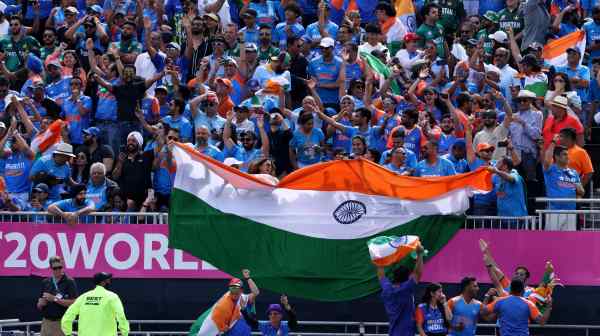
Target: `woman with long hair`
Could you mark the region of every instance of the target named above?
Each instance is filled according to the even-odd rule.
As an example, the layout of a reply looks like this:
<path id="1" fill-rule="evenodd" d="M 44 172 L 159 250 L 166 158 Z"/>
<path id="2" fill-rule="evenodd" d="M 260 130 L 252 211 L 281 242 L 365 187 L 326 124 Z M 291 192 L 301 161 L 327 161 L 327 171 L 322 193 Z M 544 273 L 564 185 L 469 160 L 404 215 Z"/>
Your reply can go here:
<path id="1" fill-rule="evenodd" d="M 449 323 L 452 319 L 452 314 L 447 304 L 446 298 L 442 290 L 441 284 L 437 283 L 430 283 L 427 287 L 422 299 L 422 303 L 418 305 L 415 314 L 416 325 L 420 336 L 447 335 Z"/>
<path id="2" fill-rule="evenodd" d="M 366 154 L 367 150 L 367 142 L 364 136 L 360 135 L 356 135 L 351 139 L 352 143 L 352 150 L 351 157 L 353 158 L 357 158 L 362 157 Z"/>

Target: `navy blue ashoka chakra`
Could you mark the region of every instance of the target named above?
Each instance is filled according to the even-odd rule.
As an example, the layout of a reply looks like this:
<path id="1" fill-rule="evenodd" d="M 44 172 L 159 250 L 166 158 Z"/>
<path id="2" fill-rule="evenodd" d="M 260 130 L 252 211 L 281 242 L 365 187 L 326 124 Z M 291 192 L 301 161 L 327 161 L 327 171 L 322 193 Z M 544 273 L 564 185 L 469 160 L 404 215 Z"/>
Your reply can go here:
<path id="1" fill-rule="evenodd" d="M 366 206 L 361 202 L 353 200 L 349 200 L 344 202 L 337 207 L 333 213 L 333 216 L 336 221 L 342 224 L 351 224 L 359 220 L 361 217 L 367 213 Z"/>

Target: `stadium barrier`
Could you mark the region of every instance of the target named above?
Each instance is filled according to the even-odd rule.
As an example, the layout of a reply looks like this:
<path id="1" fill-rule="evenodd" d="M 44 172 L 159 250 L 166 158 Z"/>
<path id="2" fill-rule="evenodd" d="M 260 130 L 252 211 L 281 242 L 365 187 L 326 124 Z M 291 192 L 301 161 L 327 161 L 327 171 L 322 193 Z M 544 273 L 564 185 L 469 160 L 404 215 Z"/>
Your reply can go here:
<path id="1" fill-rule="evenodd" d="M 301 331 L 290 333 L 290 335 L 307 336 L 382 336 L 388 334 L 388 322 L 382 322 L 306 321 L 299 321 Z M 141 335 L 145 336 L 162 335 L 188 335 L 190 326 L 195 320 L 130 320 L 130 335 Z M 556 335 L 563 335 L 568 332 L 569 336 L 584 336 L 596 335 L 600 333 L 600 325 L 583 325 L 549 324 L 543 326 L 532 324 L 530 329 L 540 332 Z M 0 335 L 22 335 L 27 336 L 39 334 L 41 321 L 23 322 L 13 322 L 3 323 L 0 319 Z M 479 323 L 477 335 L 498 335 L 497 325 L 488 323 Z M 260 335 L 260 332 L 253 332 L 252 335 Z"/>
<path id="2" fill-rule="evenodd" d="M 79 222 L 87 224 L 168 224 L 168 213 L 150 212 L 96 212 L 87 215 L 79 217 Z M 14 212 L 0 211 L 0 222 L 11 223 L 44 223 L 53 224 L 66 223 L 61 217 L 45 212 L 36 212 L 26 211 Z"/>

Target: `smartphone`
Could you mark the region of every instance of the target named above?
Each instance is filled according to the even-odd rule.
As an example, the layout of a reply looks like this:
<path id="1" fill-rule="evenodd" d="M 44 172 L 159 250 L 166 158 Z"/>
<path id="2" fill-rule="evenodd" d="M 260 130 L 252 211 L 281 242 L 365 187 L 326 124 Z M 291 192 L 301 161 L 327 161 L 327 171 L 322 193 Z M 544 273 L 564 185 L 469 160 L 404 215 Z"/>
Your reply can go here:
<path id="1" fill-rule="evenodd" d="M 442 93 L 440 94 L 441 98 L 446 99 L 448 99 L 449 96 L 448 93 Z"/>
<path id="2" fill-rule="evenodd" d="M 503 140 L 505 141 L 499 141 L 498 143 L 498 147 L 507 147 L 508 145 L 508 140 Z"/>

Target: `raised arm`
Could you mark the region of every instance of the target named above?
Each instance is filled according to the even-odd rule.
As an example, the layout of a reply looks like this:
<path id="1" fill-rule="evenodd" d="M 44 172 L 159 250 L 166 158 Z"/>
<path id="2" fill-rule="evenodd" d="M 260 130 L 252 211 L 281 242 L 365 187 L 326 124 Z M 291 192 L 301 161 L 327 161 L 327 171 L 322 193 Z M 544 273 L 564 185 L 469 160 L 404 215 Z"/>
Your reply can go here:
<path id="1" fill-rule="evenodd" d="M 249 298 L 249 303 L 254 303 L 256 298 L 260 293 L 260 291 L 256 284 L 250 276 L 250 271 L 247 269 L 243 269 L 242 272 L 243 277 L 247 282 L 251 292 Z"/>
<path id="2" fill-rule="evenodd" d="M 145 85 L 146 89 L 152 86 L 155 82 L 159 80 L 164 76 L 165 72 L 164 70 L 154 75 L 152 78 L 145 80 Z"/>
<path id="3" fill-rule="evenodd" d="M 101 86 L 105 87 L 108 91 L 113 92 L 114 92 L 114 88 L 113 85 L 101 77 L 96 74 L 93 74 L 94 78 L 95 81 Z"/>
<path id="4" fill-rule="evenodd" d="M 468 163 L 471 164 L 476 160 L 476 156 L 473 147 L 472 125 L 473 119 L 469 116 L 467 124 L 465 128 L 466 155 Z"/>
<path id="5" fill-rule="evenodd" d="M 270 148 L 269 139 L 264 127 L 264 116 L 259 117 L 261 118 L 257 118 L 257 125 L 258 127 L 261 140 L 261 150 L 264 156 L 265 157 L 269 157 Z"/>
<path id="6" fill-rule="evenodd" d="M 416 283 L 420 283 L 419 282 L 422 276 L 423 268 L 423 257 L 424 249 L 420 243 L 416 250 L 417 254 L 417 258 L 415 263 L 415 267 L 413 271 L 411 276 L 412 276 Z"/>
<path id="7" fill-rule="evenodd" d="M 558 134 L 555 134 L 551 142 L 546 150 L 544 154 L 543 166 L 544 170 L 547 170 L 552 165 L 553 161 L 553 157 L 554 149 L 558 140 Z"/>
<path id="8" fill-rule="evenodd" d="M 234 116 L 234 112 L 230 110 L 230 111 L 227 112 L 226 118 L 226 122 L 224 126 L 223 135 L 223 141 L 225 145 L 226 148 L 229 149 L 233 148 L 236 144 L 234 142 L 231 138 L 231 129 L 232 121 Z"/>

